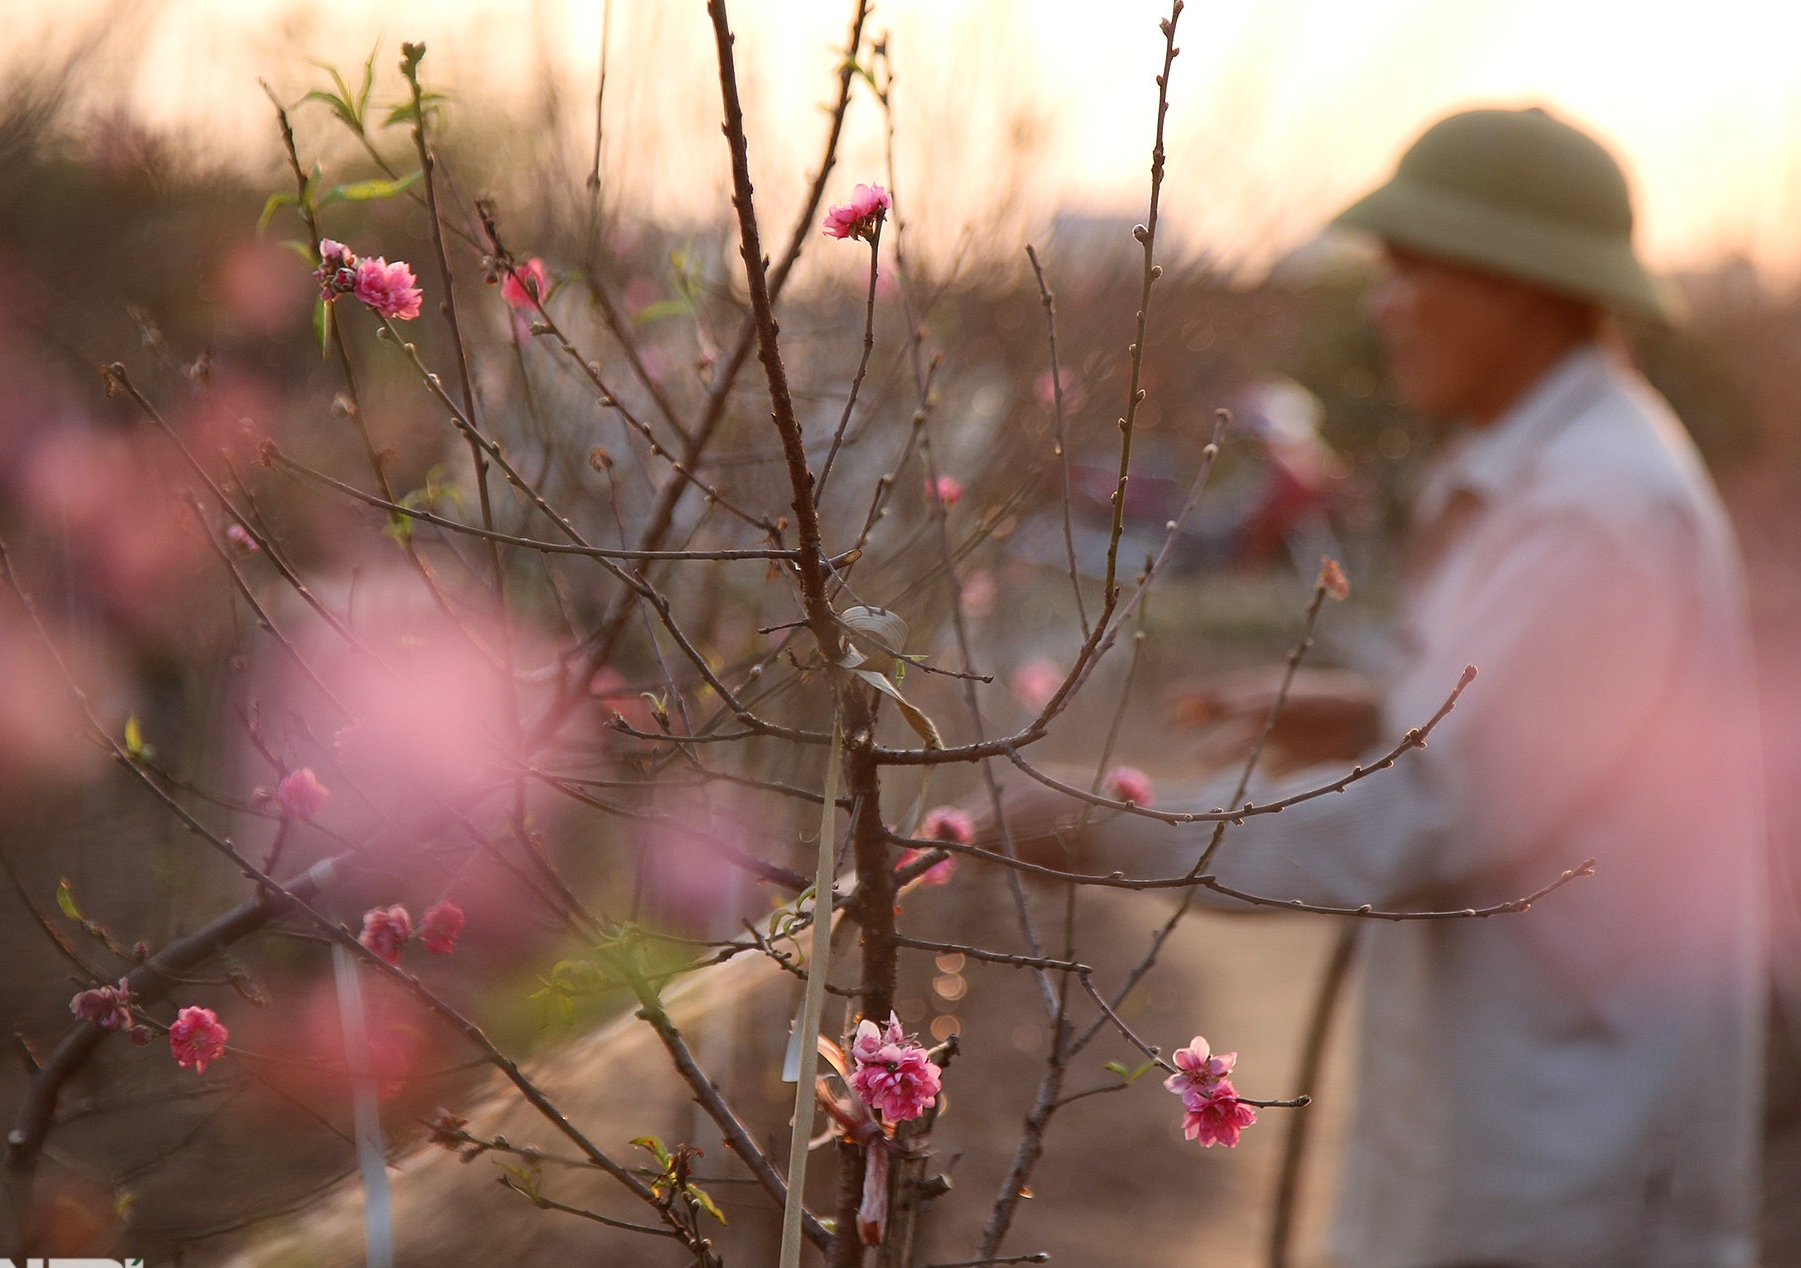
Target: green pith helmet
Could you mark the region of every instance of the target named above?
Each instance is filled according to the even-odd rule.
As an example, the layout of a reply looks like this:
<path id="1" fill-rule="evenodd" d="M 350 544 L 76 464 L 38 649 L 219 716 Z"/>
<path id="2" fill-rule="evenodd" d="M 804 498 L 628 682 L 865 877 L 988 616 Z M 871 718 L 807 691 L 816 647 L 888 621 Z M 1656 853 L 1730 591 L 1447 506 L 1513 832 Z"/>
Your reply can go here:
<path id="1" fill-rule="evenodd" d="M 1403 156 L 1391 180 L 1338 215 L 1333 224 L 1370 232 L 1392 245 L 1541 285 L 1551 291 L 1597 302 L 1609 308 L 1668 321 L 1678 320 L 1684 308 L 1679 295 L 1652 277 L 1632 249 L 1633 212 L 1625 176 L 1613 156 L 1591 137 L 1536 107 L 1525 109 L 1478 109 L 1451 115 L 1430 127 Z"/>

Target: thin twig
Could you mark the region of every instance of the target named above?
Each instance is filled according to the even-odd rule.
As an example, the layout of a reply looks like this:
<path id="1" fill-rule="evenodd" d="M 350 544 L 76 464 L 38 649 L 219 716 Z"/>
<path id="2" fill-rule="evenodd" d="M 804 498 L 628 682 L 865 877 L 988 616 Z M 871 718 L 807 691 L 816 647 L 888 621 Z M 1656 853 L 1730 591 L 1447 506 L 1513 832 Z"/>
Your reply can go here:
<path id="1" fill-rule="evenodd" d="M 1044 957 L 1024 956 L 993 951 L 971 945 L 925 940 L 897 934 L 895 938 L 897 945 L 944 954 L 960 954 L 969 958 L 998 964 L 1084 974 L 1092 972 L 1092 968 L 1079 962 Z"/>
<path id="2" fill-rule="evenodd" d="M 1063 387 L 1059 362 L 1054 298 L 1034 247 L 1029 243 L 1025 249 L 1033 270 L 1046 318 L 1055 423 L 1055 455 L 1058 459 L 1062 491 L 1062 521 L 1068 571 L 1082 634 L 1086 638 L 1090 632 L 1080 580 L 1073 536 L 1070 468 L 1065 439 L 1066 426 Z"/>
<path id="3" fill-rule="evenodd" d="M 822 464 L 815 492 L 815 498 L 821 498 L 852 416 L 874 346 L 874 307 L 878 276 L 878 264 L 882 219 L 878 213 L 873 232 L 868 240 L 870 259 L 861 354 L 839 422 L 833 433 L 829 450 Z"/>

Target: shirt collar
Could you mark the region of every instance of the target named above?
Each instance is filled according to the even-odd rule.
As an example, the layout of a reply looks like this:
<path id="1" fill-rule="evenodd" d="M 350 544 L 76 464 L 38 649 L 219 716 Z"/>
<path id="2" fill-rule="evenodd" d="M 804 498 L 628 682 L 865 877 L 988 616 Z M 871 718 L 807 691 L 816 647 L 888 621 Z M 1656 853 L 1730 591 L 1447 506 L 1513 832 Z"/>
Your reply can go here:
<path id="1" fill-rule="evenodd" d="M 1501 496 L 1518 482 L 1528 464 L 1541 453 L 1545 443 L 1604 389 L 1610 375 L 1606 354 L 1595 344 L 1586 344 L 1567 353 L 1491 426 L 1469 429 L 1456 439 L 1430 470 L 1414 506 L 1415 523 L 1428 523 L 1444 512 L 1455 494 L 1466 491 L 1485 503 Z"/>

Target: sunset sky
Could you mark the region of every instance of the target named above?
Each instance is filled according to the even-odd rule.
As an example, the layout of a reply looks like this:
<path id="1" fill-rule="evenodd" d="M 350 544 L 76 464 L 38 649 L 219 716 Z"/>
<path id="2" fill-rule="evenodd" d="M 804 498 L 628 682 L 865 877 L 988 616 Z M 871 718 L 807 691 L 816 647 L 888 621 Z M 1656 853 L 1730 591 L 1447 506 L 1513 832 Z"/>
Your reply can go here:
<path id="1" fill-rule="evenodd" d="M 1738 251 L 1787 281 L 1801 271 L 1801 83 L 1792 66 L 1801 41 L 1801 7 L 1723 0 L 1701 7 L 1650 0 L 1261 0 L 1201 1 L 1183 12 L 1170 118 L 1168 220 L 1187 247 L 1255 268 L 1309 237 L 1337 206 L 1379 178 L 1422 124 L 1455 105 L 1541 102 L 1596 130 L 1625 156 L 1640 196 L 1643 247 L 1660 267 L 1690 267 Z M 988 246 L 1042 238 L 1058 208 L 1126 218 L 1142 215 L 1164 1 L 1141 0 L 884 0 L 870 22 L 873 34 L 889 33 L 897 71 L 898 190 L 923 243 L 951 251 L 969 228 Z M 264 163 L 276 154 L 258 75 L 290 101 L 324 80 L 309 58 L 353 68 L 379 37 L 386 96 L 398 93 L 393 66 L 401 39 L 428 41 L 427 78 L 454 88 L 463 112 L 495 107 L 556 117 L 573 163 L 591 143 L 604 0 L 407 0 L 248 4 L 245 0 L 13 0 L 15 31 L 69 37 L 90 15 L 113 11 L 117 36 L 85 90 L 100 103 L 123 96 L 160 123 L 196 128 L 233 152 Z M 660 214 L 698 219 L 718 208 L 725 171 L 710 34 L 702 0 L 612 0 L 606 175 L 624 200 Z M 833 65 L 852 8 L 848 0 L 733 0 L 761 189 L 777 212 L 814 158 Z M 882 180 L 880 117 L 867 95 L 856 104 L 839 178 Z M 13 57 L 43 47 L 35 37 L 18 40 Z"/>

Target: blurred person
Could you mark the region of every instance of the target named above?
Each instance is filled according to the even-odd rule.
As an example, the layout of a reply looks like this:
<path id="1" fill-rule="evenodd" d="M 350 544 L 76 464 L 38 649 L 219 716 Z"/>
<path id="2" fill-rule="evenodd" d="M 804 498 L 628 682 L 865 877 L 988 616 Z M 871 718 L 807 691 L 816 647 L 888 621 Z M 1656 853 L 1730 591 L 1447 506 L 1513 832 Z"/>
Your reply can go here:
<path id="1" fill-rule="evenodd" d="M 1230 828 L 1208 870 L 1238 890 L 1325 905 L 1411 911 L 1476 909 L 1524 896 L 1590 857 L 1596 870 L 1517 915 L 1364 924 L 1361 1048 L 1352 1079 L 1356 1100 L 1330 1248 L 1355 1268 L 1748 1267 L 1756 1263 L 1765 985 L 1764 859 L 1751 649 L 1738 549 L 1718 496 L 1677 418 L 1619 351 L 1609 313 L 1669 318 L 1672 305 L 1634 254 L 1629 190 L 1619 165 L 1598 142 L 1542 110 L 1481 109 L 1441 119 L 1407 151 L 1391 180 L 1341 214 L 1337 223 L 1378 237 L 1388 265 L 1368 304 L 1394 380 L 1411 406 L 1449 433 L 1417 499 L 1392 670 L 1381 684 L 1319 678 L 1305 682 L 1279 729 L 1338 761 L 1252 788 L 1255 802 L 1335 779 L 1375 733 L 1381 750 L 1437 712 L 1468 663 L 1480 674 L 1423 748 L 1348 788 Z M 1192 867 L 1211 825 L 1177 828 L 1122 814 L 1090 830 L 1082 863 L 1164 876 Z M 1232 780 L 1159 789 L 1159 807 L 1218 807 L 1232 794 Z M 1240 685 L 1219 710 L 1253 714 L 1274 697 Z M 1045 810 L 1022 805 L 1026 833 Z"/>

